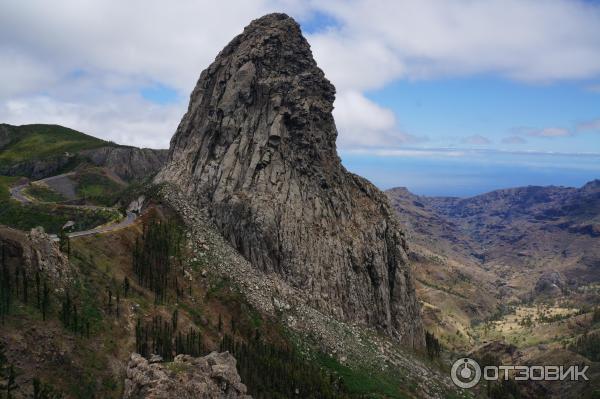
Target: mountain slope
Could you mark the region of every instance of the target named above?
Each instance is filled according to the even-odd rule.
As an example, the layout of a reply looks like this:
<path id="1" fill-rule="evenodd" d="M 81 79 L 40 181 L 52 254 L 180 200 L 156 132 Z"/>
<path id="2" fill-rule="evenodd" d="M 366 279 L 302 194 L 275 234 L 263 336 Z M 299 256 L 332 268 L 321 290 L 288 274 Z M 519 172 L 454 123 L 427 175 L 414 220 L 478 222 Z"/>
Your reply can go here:
<path id="1" fill-rule="evenodd" d="M 492 271 L 507 282 L 508 289 L 506 295 L 522 296 L 530 291 L 533 285 L 549 271 L 556 271 L 564 276 L 567 285 L 573 288 L 600 281 L 600 248 L 597 244 L 600 236 L 600 180 L 594 180 L 580 188 L 552 187 L 527 187 L 499 190 L 470 198 L 436 198 L 415 196 L 404 190 L 393 189 L 387 192 L 399 213 L 413 227 L 412 232 L 417 242 L 425 243 L 429 237 L 437 237 L 436 250 L 449 255 L 480 264 L 484 269 Z M 410 212 L 401 205 L 414 200 L 420 204 L 419 212 Z"/>
<path id="2" fill-rule="evenodd" d="M 17 176 L 24 176 L 34 179 L 40 179 L 72 170 L 79 165 L 87 163 L 107 168 L 127 181 L 138 180 L 153 176 L 164 163 L 167 154 L 166 150 L 140 149 L 134 147 L 124 146 L 102 140 L 68 128 L 57 125 L 36 124 L 19 126 L 0 124 L 0 175 Z"/>
<path id="3" fill-rule="evenodd" d="M 205 208 L 223 235 L 260 271 L 277 274 L 293 287 L 302 291 L 312 306 L 338 319 L 376 327 L 400 339 L 411 346 L 420 347 L 424 344 L 418 304 L 415 297 L 413 278 L 407 259 L 403 234 L 385 196 L 369 182 L 344 170 L 337 153 L 335 142 L 337 133 L 332 113 L 335 90 L 314 61 L 309 45 L 296 22 L 285 14 L 271 14 L 254 21 L 224 48 L 210 67 L 203 71 L 191 96 L 189 108 L 172 139 L 167 165 L 157 176 L 156 182 L 171 183 L 183 192 L 198 208 Z"/>
<path id="4" fill-rule="evenodd" d="M 581 326 L 593 329 L 590 310 L 597 305 L 597 286 L 600 279 L 600 248 L 598 244 L 600 227 L 600 181 L 595 180 L 579 188 L 551 187 L 527 187 L 499 190 L 470 198 L 439 198 L 418 196 L 401 187 L 386 192 L 404 225 L 411 243 L 410 255 L 415 264 L 418 296 L 424 303 L 424 318 L 426 327 L 440 336 L 450 347 L 469 348 L 482 337 L 495 336 L 510 339 L 518 344 L 522 342 L 554 342 L 560 349 L 570 339 L 582 333 Z M 581 313 L 588 315 L 565 329 L 559 321 Z M 527 329 L 529 317 L 536 317 L 540 324 L 532 331 L 519 332 Z M 475 327 L 485 321 L 483 330 Z"/>

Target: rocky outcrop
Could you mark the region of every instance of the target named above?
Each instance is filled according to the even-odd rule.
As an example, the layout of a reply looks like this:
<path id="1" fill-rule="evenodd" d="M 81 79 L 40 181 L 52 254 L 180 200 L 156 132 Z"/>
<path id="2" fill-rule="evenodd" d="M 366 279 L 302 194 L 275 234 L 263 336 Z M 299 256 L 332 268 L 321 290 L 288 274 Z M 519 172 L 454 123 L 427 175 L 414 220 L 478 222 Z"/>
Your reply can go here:
<path id="1" fill-rule="evenodd" d="M 191 96 L 189 107 L 172 140 L 167 164 L 154 180 L 171 183 L 184 193 L 196 206 L 206 208 L 218 229 L 254 266 L 264 272 L 277 274 L 304 292 L 312 306 L 339 319 L 375 326 L 400 338 L 408 344 L 421 345 L 423 340 L 419 306 L 415 296 L 413 278 L 407 259 L 405 238 L 385 196 L 368 181 L 345 170 L 338 157 L 335 144 L 337 133 L 332 114 L 335 89 L 317 66 L 297 23 L 285 14 L 271 14 L 254 21 L 225 47 L 210 67 L 203 72 Z"/>
<path id="2" fill-rule="evenodd" d="M 38 270 L 52 282 L 54 287 L 59 288 L 63 288 L 69 284 L 74 277 L 74 272 L 69 264 L 68 259 L 60 250 L 58 244 L 49 235 L 44 232 L 42 228 L 36 228 L 27 233 L 11 228 L 0 226 L 0 245 L 2 248 L 4 258 L 10 267 L 24 267 L 28 274 L 32 277 Z"/>
<path id="3" fill-rule="evenodd" d="M 0 165 L 0 174 L 12 176 L 27 176 L 33 180 L 49 177 L 61 173 L 70 166 L 74 167 L 78 164 L 88 162 L 96 166 L 105 167 L 113 172 L 125 181 L 141 180 L 153 177 L 163 166 L 167 157 L 168 151 L 143 148 L 112 146 L 106 146 L 94 149 L 85 150 L 75 154 L 67 153 L 43 159 L 34 159 L 7 165 Z"/>
<path id="4" fill-rule="evenodd" d="M 164 165 L 168 154 L 168 150 L 157 150 L 144 148 L 108 146 L 84 151 L 79 154 L 95 165 L 105 167 L 113 172 L 125 181 L 140 180 L 154 176 Z"/>
<path id="5" fill-rule="evenodd" d="M 34 180 L 41 179 L 58 174 L 74 160 L 75 160 L 75 154 L 62 154 L 59 155 L 39 160 L 30 160 L 4 165 L 0 165 L 0 175 L 15 176 L 26 176 Z"/>
<path id="6" fill-rule="evenodd" d="M 549 271 L 542 274 L 538 279 L 535 285 L 535 294 L 543 294 L 551 296 L 557 296 L 562 295 L 566 285 L 564 278 L 559 272 L 555 271 Z"/>
<path id="7" fill-rule="evenodd" d="M 96 166 L 105 167 L 113 172 L 125 181 L 142 180 L 154 176 L 163 166 L 167 157 L 168 151 L 143 148 L 112 146 L 106 146 L 94 149 L 85 150 L 75 154 L 67 153 L 39 160 L 29 160 L 13 164 L 0 166 L 0 174 L 12 176 L 27 176 L 34 180 L 41 179 L 61 173 L 67 166 L 75 166 L 83 162 L 88 162 Z"/>
<path id="8" fill-rule="evenodd" d="M 236 359 L 227 352 L 221 353 L 214 352 L 204 357 L 195 358 L 187 355 L 178 355 L 173 362 L 167 363 L 158 362 L 152 363 L 136 353 L 132 354 L 127 368 L 123 399 L 179 399 L 183 398 L 192 399 L 218 399 L 222 398 L 233 399 L 239 398 L 246 399 L 251 399 L 250 395 L 246 395 L 246 386 L 242 383 L 236 369 Z"/>
<path id="9" fill-rule="evenodd" d="M 0 124 L 0 149 L 2 149 L 8 145 L 12 140 L 12 133 L 7 124 Z"/>

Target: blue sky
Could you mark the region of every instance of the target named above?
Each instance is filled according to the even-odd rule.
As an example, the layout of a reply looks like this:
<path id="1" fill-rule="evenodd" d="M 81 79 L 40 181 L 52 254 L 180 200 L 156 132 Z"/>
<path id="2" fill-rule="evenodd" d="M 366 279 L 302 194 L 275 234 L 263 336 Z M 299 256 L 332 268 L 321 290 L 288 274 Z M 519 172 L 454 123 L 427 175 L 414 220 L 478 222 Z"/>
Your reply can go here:
<path id="1" fill-rule="evenodd" d="M 407 81 L 396 81 L 379 90 L 368 92 L 367 97 L 375 102 L 392 110 L 399 117 L 401 129 L 424 138 L 423 145 L 444 146 L 461 146 L 469 144 L 465 137 L 480 135 L 490 141 L 475 146 L 502 149 L 565 152 L 579 152 L 600 151 L 600 131 L 582 132 L 580 125 L 597 119 L 600 111 L 600 90 L 594 91 L 590 89 L 595 83 L 584 81 L 547 83 L 543 84 L 514 81 L 493 76 L 477 76 L 477 77 Z M 531 132 L 550 127 L 564 129 L 570 132 L 561 137 L 532 137 Z M 524 141 L 517 143 L 507 143 L 502 141 L 516 135 Z"/>
<path id="2" fill-rule="evenodd" d="M 468 196 L 499 188 L 526 185 L 555 185 L 578 186 L 600 175 L 600 3 L 595 1 L 559 0 L 490 0 L 482 3 L 465 0 L 378 1 L 358 0 L 305 1 L 283 0 L 224 0 L 218 4 L 200 0 L 169 3 L 159 0 L 134 0 L 125 3 L 114 0 L 81 2 L 58 0 L 51 5 L 41 0 L 4 3 L 0 15 L 0 72 L 4 77 L 0 92 L 0 121 L 11 123 L 58 123 L 124 144 L 165 148 L 187 106 L 188 97 L 202 69 L 207 67 L 221 48 L 254 18 L 273 11 L 285 11 L 299 21 L 320 67 L 338 89 L 334 113 L 339 134 L 337 146 L 347 169 L 367 177 L 382 188 L 405 186 L 418 194 Z"/>
<path id="3" fill-rule="evenodd" d="M 399 120 L 400 129 L 416 136 L 415 142 L 407 148 L 417 150 L 423 149 L 421 157 L 418 151 L 411 155 L 385 156 L 360 155 L 342 152 L 344 164 L 351 170 L 368 178 L 383 189 L 401 185 L 420 195 L 445 196 L 469 196 L 501 188 L 530 185 L 580 186 L 591 180 L 600 178 L 600 123 L 595 129 L 585 129 L 582 125 L 598 119 L 600 108 L 600 90 L 593 90 L 595 81 L 540 83 L 519 82 L 493 76 L 478 76 L 465 78 L 404 81 L 399 80 L 381 89 L 368 92 L 367 97 L 378 104 L 393 110 Z M 448 156 L 443 153 L 429 154 L 425 149 L 469 149 L 466 156 Z M 556 137 L 535 136 L 536 132 L 548 127 L 554 127 L 566 130 L 565 136 Z M 469 137 L 483 137 L 480 141 L 470 142 Z"/>

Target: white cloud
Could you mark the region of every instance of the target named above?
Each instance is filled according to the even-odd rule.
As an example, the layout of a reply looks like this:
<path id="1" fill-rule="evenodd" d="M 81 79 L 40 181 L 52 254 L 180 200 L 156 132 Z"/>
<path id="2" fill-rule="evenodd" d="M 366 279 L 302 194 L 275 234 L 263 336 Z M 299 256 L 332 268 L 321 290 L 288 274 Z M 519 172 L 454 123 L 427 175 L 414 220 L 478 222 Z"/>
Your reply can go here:
<path id="1" fill-rule="evenodd" d="M 475 145 L 486 145 L 491 144 L 491 140 L 481 135 L 474 135 L 466 137 L 462 140 L 462 143 L 466 144 Z"/>
<path id="2" fill-rule="evenodd" d="M 63 125 L 104 139 L 141 147 L 160 148 L 168 148 L 170 136 L 173 134 L 182 114 L 183 104 L 164 106 L 149 103 L 134 97 L 116 97 L 112 96 L 102 105 L 58 101 L 44 96 L 38 96 L 9 100 L 0 105 L 0 121 L 16 125 L 32 123 L 48 123 L 53 124 L 59 122 Z M 32 115 L 36 116 L 32 122 Z"/>
<path id="3" fill-rule="evenodd" d="M 517 0 L 473 1 L 457 0 L 440 2 L 435 0 L 374 2 L 366 0 L 345 1 L 335 0 L 318 4 L 342 21 L 338 29 L 315 36 L 318 44 L 321 36 L 343 38 L 336 46 L 316 47 L 317 58 L 331 75 L 334 81 L 356 65 L 361 69 L 369 69 L 368 63 L 375 64 L 371 68 L 385 69 L 383 65 L 401 65 L 393 78 L 404 77 L 412 78 L 481 73 L 495 73 L 512 78 L 537 81 L 580 78 L 596 76 L 600 71 L 600 8 L 579 1 L 561 0 L 543 3 L 535 0 Z M 367 59 L 362 59 L 360 44 L 375 41 L 382 50 L 377 53 L 372 52 Z M 353 57 L 353 63 L 339 64 L 334 61 L 339 53 L 345 57 Z"/>
<path id="4" fill-rule="evenodd" d="M 423 158 L 461 158 L 470 154 L 470 151 L 439 148 L 426 149 L 414 148 L 389 149 L 381 148 L 369 148 L 371 149 L 361 148 L 363 149 L 343 150 L 343 153 L 363 155 L 372 155 L 382 157 L 400 157 Z"/>
<path id="5" fill-rule="evenodd" d="M 334 116 L 337 122 L 338 131 L 343 132 L 338 140 L 338 145 L 343 148 L 372 147 L 385 145 L 392 146 L 399 146 L 406 143 L 412 143 L 425 140 L 408 134 L 397 131 L 397 124 L 394 112 L 379 106 L 356 91 L 346 91 L 339 94 L 335 103 Z"/>
<path id="6" fill-rule="evenodd" d="M 578 130 L 584 132 L 600 132 L 600 118 L 598 119 L 597 119 L 581 123 L 578 126 Z"/>
<path id="7" fill-rule="evenodd" d="M 598 169 L 600 165 L 597 161 L 600 156 L 600 152 L 564 152 L 544 151 L 528 150 L 522 151 L 497 149 L 463 148 L 460 149 L 443 147 L 435 148 L 404 148 L 394 149 L 378 147 L 366 148 L 342 150 L 342 154 L 348 154 L 369 155 L 387 157 L 444 158 L 460 159 L 471 160 L 475 157 L 487 161 L 490 156 L 508 156 L 502 162 L 512 162 L 512 156 L 523 156 L 527 161 L 531 161 L 532 157 L 571 157 L 584 159 L 587 158 L 593 160 L 592 165 L 594 170 Z"/>
<path id="8" fill-rule="evenodd" d="M 63 124 L 127 144 L 154 146 L 166 146 L 185 108 L 185 100 L 195 84 L 201 70 L 207 67 L 221 49 L 253 19 L 271 11 L 284 11 L 302 20 L 317 11 L 331 15 L 339 24 L 308 36 L 318 63 L 338 89 L 335 114 L 340 134 L 340 147 L 375 146 L 382 142 L 398 146 L 418 139 L 403 132 L 398 121 L 391 111 L 372 102 L 364 96 L 365 91 L 382 87 L 395 80 L 489 73 L 529 81 L 588 78 L 598 76 L 600 70 L 600 8 L 580 1 L 493 0 L 481 2 L 465 0 L 373 1 L 361 0 L 320 2 L 283 0 L 211 1 L 185 0 L 174 2 L 154 0 L 98 0 L 14 1 L 0 0 L 0 74 L 4 77 L 0 92 L 0 121 L 18 123 L 50 122 Z M 140 88 L 156 83 L 173 87 L 182 97 L 181 103 L 160 106 L 145 101 L 138 96 Z"/>
<path id="9" fill-rule="evenodd" d="M 28 51 L 61 68 L 66 73 L 74 69 L 104 71 L 156 80 L 190 93 L 201 70 L 208 66 L 220 50 L 254 18 L 278 8 L 277 3 L 264 0 L 235 1 L 225 0 L 218 2 L 184 0 L 174 3 L 155 0 L 135 0 L 125 2 L 114 0 L 90 1 L 63 0 L 50 3 L 42 0 L 24 2 L 3 1 L 3 10 L 0 16 L 0 42 L 3 47 L 16 47 Z"/>
<path id="10" fill-rule="evenodd" d="M 537 129 L 529 129 L 526 133 L 528 136 L 535 137 L 553 138 L 558 137 L 566 137 L 571 136 L 575 133 L 567 129 L 555 127 L 547 127 L 549 128 Z"/>
<path id="11" fill-rule="evenodd" d="M 502 143 L 505 144 L 525 144 L 527 141 L 523 138 L 518 136 L 512 135 L 514 136 L 509 136 L 502 139 Z"/>
<path id="12" fill-rule="evenodd" d="M 2 76 L 2 83 L 0 86 L 0 99 L 14 95 L 38 91 L 41 86 L 48 82 L 54 82 L 56 79 L 51 69 L 46 67 L 38 60 L 32 59 L 29 55 L 21 53 L 14 49 L 7 49 L 0 47 L 0 76 Z"/>
<path id="13" fill-rule="evenodd" d="M 339 91 L 350 90 L 360 90 L 378 88 L 402 75 L 404 70 L 403 62 L 397 54 L 383 42 L 374 37 L 355 37 L 336 30 L 328 30 L 327 32 L 309 36 L 308 40 L 318 63 Z"/>
<path id="14" fill-rule="evenodd" d="M 584 88 L 588 91 L 594 93 L 600 93 L 600 84 L 595 84 L 597 85 L 590 85 Z"/>

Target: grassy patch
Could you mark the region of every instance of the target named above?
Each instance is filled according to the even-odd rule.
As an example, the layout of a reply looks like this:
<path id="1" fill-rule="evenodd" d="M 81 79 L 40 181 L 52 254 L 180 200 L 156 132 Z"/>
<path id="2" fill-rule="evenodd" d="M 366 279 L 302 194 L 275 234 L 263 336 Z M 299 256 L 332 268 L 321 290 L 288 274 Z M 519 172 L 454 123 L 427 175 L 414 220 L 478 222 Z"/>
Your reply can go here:
<path id="1" fill-rule="evenodd" d="M 9 185 L 17 181 L 19 178 L 13 177 L 0 176 L 0 224 L 26 231 L 38 226 L 42 226 L 46 232 L 53 233 L 58 233 L 62 227 L 67 221 L 71 220 L 75 221 L 75 230 L 86 230 L 106 223 L 121 216 L 116 211 L 91 209 L 85 210 L 57 205 L 49 204 L 39 204 L 23 205 L 9 198 Z"/>
<path id="2" fill-rule="evenodd" d="M 0 204 L 3 204 L 9 201 L 10 198 L 9 189 L 10 186 L 18 181 L 19 177 L 7 176 L 0 176 Z"/>
<path id="3" fill-rule="evenodd" d="M 41 202 L 60 202 L 65 201 L 65 197 L 64 197 L 59 193 L 46 186 L 38 184 L 34 184 L 24 189 L 24 194 L 30 197 L 32 197 Z"/>
<path id="4" fill-rule="evenodd" d="M 8 165 L 31 160 L 38 160 L 51 158 L 69 153 L 74 153 L 83 150 L 97 148 L 111 144 L 108 142 L 65 127 L 54 125 L 37 125 L 12 126 L 6 125 L 11 132 L 12 140 L 0 153 L 0 165 Z"/>
<path id="5" fill-rule="evenodd" d="M 366 370 L 350 367 L 343 365 L 333 358 L 324 354 L 319 354 L 316 360 L 321 366 L 341 377 L 345 387 L 350 394 L 363 398 L 380 398 L 399 399 L 411 397 L 405 394 L 401 388 L 401 377 L 394 378 L 385 374 L 371 373 Z M 411 386 L 406 386 L 407 389 L 410 390 Z"/>
<path id="6" fill-rule="evenodd" d="M 170 362 L 169 363 L 165 363 L 165 367 L 170 371 L 176 374 L 178 374 L 186 371 L 189 369 L 189 365 L 184 363 L 180 363 Z"/>
<path id="7" fill-rule="evenodd" d="M 104 206 L 112 206 L 117 200 L 125 188 L 124 187 L 108 177 L 99 170 L 90 169 L 77 174 L 75 178 L 76 182 L 76 188 L 77 196 L 85 200 L 86 202 Z"/>
<path id="8" fill-rule="evenodd" d="M 106 223 L 117 218 L 118 214 L 116 212 L 105 210 L 83 210 L 69 207 L 65 207 L 53 205 L 35 205 L 25 206 L 11 201 L 8 203 L 0 204 L 0 223 L 14 228 L 26 231 L 39 226 L 43 227 L 46 232 L 53 234 L 58 233 L 64 224 L 68 221 L 75 221 L 75 231 L 87 230 Z"/>
<path id="9" fill-rule="evenodd" d="M 203 324 L 203 320 L 207 320 L 204 318 L 202 310 L 199 304 L 194 306 L 188 304 L 188 303 L 184 302 L 180 302 L 179 305 L 185 312 L 187 312 L 191 319 L 197 326 L 201 326 Z"/>

